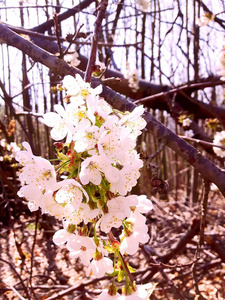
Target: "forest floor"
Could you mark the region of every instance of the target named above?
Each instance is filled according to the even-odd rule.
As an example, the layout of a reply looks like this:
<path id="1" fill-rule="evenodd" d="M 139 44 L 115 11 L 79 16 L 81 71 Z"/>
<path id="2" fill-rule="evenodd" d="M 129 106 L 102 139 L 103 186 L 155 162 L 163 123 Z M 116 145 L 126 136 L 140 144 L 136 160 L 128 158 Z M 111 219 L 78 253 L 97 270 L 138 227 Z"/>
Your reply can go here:
<path id="1" fill-rule="evenodd" d="M 136 255 L 127 257 L 131 266 L 137 269 L 135 279 L 138 284 L 150 282 L 156 285 L 150 300 L 161 299 L 198 299 L 217 300 L 225 299 L 225 202 L 221 195 L 211 191 L 208 200 L 208 211 L 206 217 L 206 224 L 204 232 L 204 245 L 196 252 L 199 247 L 201 204 L 190 205 L 183 195 L 183 191 L 178 191 L 177 201 L 173 200 L 175 195 L 171 195 L 167 201 L 158 200 L 153 196 L 154 210 L 148 214 L 147 218 L 149 227 L 150 239 L 148 244 L 140 247 L 139 251 Z M 11 221 L 6 225 L 1 222 L 0 229 L 0 299 L 26 299 L 45 300 L 62 299 L 67 300 L 74 299 L 96 299 L 101 292 L 102 288 L 106 288 L 110 279 L 106 276 L 102 278 L 86 277 L 86 268 L 78 260 L 70 259 L 65 246 L 58 247 L 52 243 L 52 234 L 62 226 L 55 218 L 25 212 L 18 218 L 13 217 L 13 211 L 14 207 L 11 211 Z M 35 236 L 35 224 L 37 224 L 36 237 Z"/>

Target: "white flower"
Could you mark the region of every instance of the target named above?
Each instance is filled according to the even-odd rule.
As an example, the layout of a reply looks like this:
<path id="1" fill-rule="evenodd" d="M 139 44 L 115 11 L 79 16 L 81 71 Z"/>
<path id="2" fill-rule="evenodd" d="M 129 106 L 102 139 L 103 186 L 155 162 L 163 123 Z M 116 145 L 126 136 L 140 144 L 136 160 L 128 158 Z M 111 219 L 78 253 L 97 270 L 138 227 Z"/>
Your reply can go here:
<path id="1" fill-rule="evenodd" d="M 85 193 L 86 197 L 88 197 L 87 193 L 83 190 L 79 183 L 72 179 L 73 180 L 70 179 L 63 181 L 63 187 L 60 188 L 55 195 L 55 198 L 56 202 L 63 204 L 70 203 L 75 208 L 73 209 L 78 209 L 82 201 L 83 197 L 83 193 Z"/>
<path id="2" fill-rule="evenodd" d="M 121 136 L 119 130 L 114 132 L 106 131 L 102 134 L 98 141 L 98 148 L 99 152 L 102 156 L 103 152 L 112 162 L 121 160 L 121 157 L 123 160 L 124 152 L 125 152 L 129 150 L 130 148 L 134 148 L 132 142 L 130 145 L 131 140 L 127 138 L 127 143 L 122 144 L 120 138 Z"/>
<path id="3" fill-rule="evenodd" d="M 201 16 L 201 17 L 197 19 L 197 22 L 196 22 L 199 27 L 203 26 L 208 25 L 210 21 L 214 21 L 215 16 L 214 15 L 209 13 L 205 13 L 205 14 Z"/>
<path id="4" fill-rule="evenodd" d="M 77 97 L 86 98 L 86 96 L 90 94 L 95 95 L 97 95 L 101 93 L 102 91 L 102 86 L 100 85 L 97 87 L 93 89 L 92 87 L 91 89 L 90 83 L 84 81 L 80 75 L 78 74 L 76 74 L 75 78 L 72 76 L 68 75 L 64 77 L 63 81 L 63 85 L 67 90 L 67 94 L 72 95 Z"/>
<path id="5" fill-rule="evenodd" d="M 130 87 L 133 92 L 137 92 L 139 88 L 139 78 L 138 71 L 137 69 L 131 70 L 129 65 L 127 62 L 126 67 L 126 72 L 124 77 L 127 79 L 128 79 L 128 86 Z M 141 0 L 139 1 L 144 1 L 142 0 Z"/>
<path id="6" fill-rule="evenodd" d="M 138 196 L 134 195 L 132 195 L 125 197 L 121 196 L 114 198 L 110 199 L 107 203 L 108 209 L 108 213 L 104 214 L 102 218 L 101 218 L 99 222 L 101 223 L 100 227 L 103 232 L 108 233 L 111 229 L 113 227 L 117 228 L 121 226 L 122 224 L 123 219 L 124 219 L 130 216 L 131 212 L 130 207 L 132 206 L 136 206 L 138 203 Z"/>
<path id="7" fill-rule="evenodd" d="M 149 238 L 148 231 L 148 226 L 144 223 L 146 222 L 146 218 L 141 214 L 137 211 L 133 212 L 135 213 L 132 213 L 131 217 L 126 220 L 133 224 L 132 231 L 129 236 L 124 235 L 124 233 L 121 234 L 120 237 L 122 240 L 120 248 L 120 251 L 123 255 L 126 251 L 127 254 L 131 255 L 135 254 L 138 250 L 139 246 L 139 242 L 140 243 L 144 244 L 148 242 Z"/>
<path id="8" fill-rule="evenodd" d="M 11 157 L 15 157 L 17 152 L 20 151 L 20 147 L 14 142 L 9 143 L 11 144 L 7 144 L 7 147 L 6 147 L 9 152 L 11 152 Z"/>
<path id="9" fill-rule="evenodd" d="M 95 252 L 96 248 L 96 246 L 92 238 L 85 236 L 81 236 L 74 234 L 73 238 L 69 240 L 68 239 L 67 247 L 70 252 L 70 256 L 71 258 L 75 258 L 79 257 L 81 261 L 84 265 L 89 265 L 90 263 L 90 261 L 93 257 L 93 253 Z"/>
<path id="10" fill-rule="evenodd" d="M 103 172 L 109 182 L 114 182 L 118 180 L 119 178 L 119 170 L 112 166 L 108 160 L 104 156 L 98 155 L 94 155 L 93 157 L 87 158 L 82 162 L 81 166 L 81 170 L 79 174 L 80 179 L 82 184 L 85 185 L 91 182 L 96 185 L 100 185 L 102 178 L 102 176 Z"/>
<path id="11" fill-rule="evenodd" d="M 110 189 L 111 192 L 115 193 L 119 192 L 118 193 L 122 195 L 126 195 L 128 193 L 127 192 L 131 191 L 132 187 L 136 185 L 137 184 L 137 180 L 140 176 L 140 174 L 139 169 L 142 167 L 143 163 L 141 160 L 136 160 L 132 163 L 134 164 L 125 165 L 119 172 L 119 176 L 120 174 L 119 180 L 115 182 L 112 182 Z"/>
<path id="12" fill-rule="evenodd" d="M 107 257 L 104 257 L 98 260 L 93 259 L 87 269 L 86 274 L 87 276 L 91 274 L 93 274 L 98 278 L 99 278 L 105 275 L 105 273 L 112 273 L 114 269 L 112 260 Z"/>
<path id="13" fill-rule="evenodd" d="M 137 0 L 137 5 L 138 9 L 139 9 L 144 12 L 147 12 L 149 10 L 150 4 L 150 0 Z"/>
<path id="14" fill-rule="evenodd" d="M 40 157 L 33 155 L 30 145 L 26 142 L 21 143 L 26 150 L 23 150 L 16 153 L 16 160 L 21 164 L 24 166 L 19 176 L 20 181 L 30 185 L 32 186 L 31 189 L 34 188 L 41 189 L 39 190 L 44 191 L 49 189 L 53 189 L 56 183 L 56 175 L 54 167 L 49 161 L 41 157 Z"/>
<path id="15" fill-rule="evenodd" d="M 79 152 L 89 151 L 89 154 L 94 155 L 92 154 L 96 154 L 97 151 L 95 147 L 97 144 L 99 136 L 99 129 L 97 126 L 93 126 L 86 129 L 87 130 L 80 131 L 74 134 L 73 140 L 75 141 L 75 144 L 74 148 L 76 152 L 81 153 Z"/>
<path id="16" fill-rule="evenodd" d="M 41 190 L 35 186 L 29 185 L 24 185 L 26 186 L 22 186 L 18 192 L 18 196 L 21 197 L 25 197 L 29 202 L 28 201 L 28 206 L 31 211 L 36 211 L 40 207 L 42 211 L 42 213 L 50 213 L 50 212 L 54 207 L 54 211 L 56 209 L 55 206 L 53 195 L 53 191 L 52 189 L 46 190 Z"/>
<path id="17" fill-rule="evenodd" d="M 153 205 L 151 201 L 148 199 L 146 195 L 142 195 L 138 196 L 138 203 L 139 204 L 135 205 L 137 210 L 141 213 L 147 213 L 151 210 L 153 209 Z"/>
<path id="18" fill-rule="evenodd" d="M 57 245 L 63 245 L 63 244 L 68 242 L 69 240 L 73 238 L 74 234 L 69 232 L 65 229 L 61 229 L 57 231 L 56 231 L 53 236 L 53 242 Z"/>
<path id="19" fill-rule="evenodd" d="M 194 135 L 194 133 L 192 129 L 186 131 L 184 131 L 184 135 L 187 137 L 193 137 Z"/>
<path id="20" fill-rule="evenodd" d="M 110 294 L 109 296 L 108 290 L 105 290 L 99 295 L 98 300 L 118 300 L 120 299 L 120 295 L 119 293 L 115 293 L 117 294 L 112 296 Z"/>
<path id="21" fill-rule="evenodd" d="M 214 137 L 213 143 L 219 146 L 225 146 L 225 131 L 220 131 L 222 132 L 216 132 L 216 133 Z M 224 149 L 217 147 L 213 147 L 213 149 L 217 156 L 222 157 L 222 158 L 225 157 L 225 149 Z"/>
<path id="22" fill-rule="evenodd" d="M 45 125 L 49 127 L 52 127 L 51 134 L 52 139 L 57 140 L 55 141 L 61 140 L 67 136 L 67 141 L 65 142 L 70 143 L 72 139 L 72 135 L 73 135 L 75 131 L 73 125 L 68 118 L 67 114 L 62 105 L 54 105 L 54 108 L 57 113 L 51 112 L 46 113 L 43 117 Z"/>
<path id="23" fill-rule="evenodd" d="M 119 121 L 119 124 L 125 126 L 129 131 L 129 135 L 130 133 L 135 140 L 136 140 L 137 136 L 138 136 L 141 134 L 141 130 L 144 129 L 147 123 L 142 116 L 145 110 L 143 106 L 141 105 L 137 107 L 130 113 L 126 113 Z"/>
<path id="24" fill-rule="evenodd" d="M 103 99 L 105 98 L 99 98 L 99 100 L 96 112 L 102 117 L 102 118 L 107 119 L 109 115 L 113 112 L 112 107 Z"/>
<path id="25" fill-rule="evenodd" d="M 118 300 L 148 300 L 154 288 L 153 284 L 151 283 L 146 283 L 148 284 L 141 285 L 137 285 L 136 287 L 136 291 L 131 295 L 121 295 L 119 298 L 118 296 Z"/>
<path id="26" fill-rule="evenodd" d="M 67 105 L 66 110 L 66 114 L 67 122 L 72 125 L 74 126 L 74 133 L 81 130 L 84 130 L 91 126 L 91 123 L 87 115 L 87 109 L 84 105 L 80 106 L 76 106 L 71 103 Z"/>
<path id="27" fill-rule="evenodd" d="M 82 222 L 84 222 L 84 224 L 86 224 L 91 221 L 96 217 L 98 216 L 100 212 L 99 209 L 97 209 L 91 210 L 88 204 L 84 203 L 81 203 L 79 207 L 75 208 L 74 207 L 72 204 L 68 204 L 61 209 L 61 218 L 65 218 L 68 221 L 73 224 L 78 224 Z"/>
<path id="28" fill-rule="evenodd" d="M 186 118 L 182 121 L 182 125 L 185 127 L 186 125 L 186 127 L 191 126 L 189 125 L 193 122 L 192 121 L 190 118 Z"/>
<path id="29" fill-rule="evenodd" d="M 66 54 L 64 57 L 64 59 L 66 62 L 71 64 L 71 66 L 76 67 L 80 64 L 79 55 L 75 50 L 73 54 Z"/>

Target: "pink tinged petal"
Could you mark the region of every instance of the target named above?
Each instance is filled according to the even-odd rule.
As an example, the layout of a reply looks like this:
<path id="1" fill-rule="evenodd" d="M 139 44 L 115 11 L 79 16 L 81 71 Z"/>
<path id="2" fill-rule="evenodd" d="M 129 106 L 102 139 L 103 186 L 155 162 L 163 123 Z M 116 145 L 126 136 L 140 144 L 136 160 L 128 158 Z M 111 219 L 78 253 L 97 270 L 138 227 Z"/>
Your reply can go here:
<path id="1" fill-rule="evenodd" d="M 38 207 L 33 201 L 29 201 L 28 204 L 28 208 L 29 208 L 31 212 L 36 211 L 39 209 L 39 205 Z"/>
<path id="2" fill-rule="evenodd" d="M 120 295 L 119 293 L 115 293 L 117 294 L 112 296 L 110 294 L 109 296 L 108 290 L 103 291 L 100 295 L 99 294 L 98 300 L 118 300 L 120 299 Z"/>
<path id="3" fill-rule="evenodd" d="M 143 213 L 147 213 L 151 210 L 153 209 L 153 205 L 151 201 L 152 200 L 150 200 L 145 196 L 147 195 L 142 195 L 138 197 L 138 204 L 136 205 L 136 209 L 137 208 L 139 212 Z"/>
<path id="4" fill-rule="evenodd" d="M 105 257 L 101 258 L 103 259 L 96 261 L 98 260 L 93 260 L 89 266 L 86 273 L 87 277 L 89 274 L 90 276 L 91 270 L 95 276 L 99 278 L 105 275 L 105 273 L 112 273 L 113 271 L 113 263 L 109 258 Z"/>
<path id="5" fill-rule="evenodd" d="M 102 85 L 101 85 L 97 86 L 97 87 L 93 89 L 94 94 L 97 95 L 101 93 L 102 93 Z"/>
<path id="6" fill-rule="evenodd" d="M 127 237 L 124 238 L 121 244 L 120 250 L 122 254 L 125 252 L 130 255 L 134 255 L 138 250 L 139 246 L 139 242 L 133 235 L 133 233 L 131 236 Z"/>
<path id="7" fill-rule="evenodd" d="M 139 242 L 140 243 L 144 244 L 148 242 L 150 237 L 149 236 L 147 232 L 146 233 L 142 231 L 140 232 L 134 232 L 133 234 L 134 236 Z"/>
<path id="8" fill-rule="evenodd" d="M 126 197 L 126 201 L 127 201 L 129 206 L 134 206 L 138 205 L 138 196 L 136 195 L 130 195 Z"/>
<path id="9" fill-rule="evenodd" d="M 66 136 L 68 132 L 68 128 L 66 126 L 65 122 L 62 120 L 60 120 L 53 128 L 51 131 L 51 135 L 52 139 L 57 140 L 61 140 L 66 137 Z"/>
<path id="10" fill-rule="evenodd" d="M 73 234 L 69 233 L 68 231 L 64 229 L 61 229 L 56 232 L 55 233 L 53 236 L 53 242 L 57 245 L 61 245 L 67 242 L 68 240 Z"/>
<path id="11" fill-rule="evenodd" d="M 44 115 L 43 117 L 45 125 L 49 127 L 53 127 L 59 122 L 62 120 L 60 116 L 57 113 L 53 112 L 49 112 L 45 114 Z"/>
<path id="12" fill-rule="evenodd" d="M 77 258 L 79 257 L 82 264 L 85 264 L 83 265 L 88 266 L 90 264 L 90 260 L 94 257 L 89 253 L 85 251 L 79 250 L 78 251 L 74 251 L 70 252 L 70 257 L 73 258 Z"/>
<path id="13" fill-rule="evenodd" d="M 54 109 L 61 117 L 65 118 L 65 116 L 66 116 L 64 107 L 62 105 L 56 104 L 55 106 L 54 104 Z"/>
<path id="14" fill-rule="evenodd" d="M 33 155 L 31 147 L 28 142 L 23 142 L 22 145 L 27 151 L 30 155 Z"/>
<path id="15" fill-rule="evenodd" d="M 25 165 L 29 163 L 33 163 L 33 158 L 28 152 L 23 150 L 24 151 L 18 151 L 16 154 L 15 158 L 21 165 Z"/>
<path id="16" fill-rule="evenodd" d="M 111 167 L 108 169 L 104 169 L 104 173 L 107 179 L 110 183 L 115 183 L 119 181 L 120 179 L 120 171 L 115 167 Z"/>

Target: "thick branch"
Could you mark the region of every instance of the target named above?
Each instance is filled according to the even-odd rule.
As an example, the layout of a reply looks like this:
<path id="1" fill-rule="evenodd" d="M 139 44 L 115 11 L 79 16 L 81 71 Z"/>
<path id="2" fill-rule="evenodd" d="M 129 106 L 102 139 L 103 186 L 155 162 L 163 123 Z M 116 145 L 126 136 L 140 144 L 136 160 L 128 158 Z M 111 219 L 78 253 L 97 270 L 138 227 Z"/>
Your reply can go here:
<path id="1" fill-rule="evenodd" d="M 95 0 L 84 0 L 84 1 L 80 3 L 76 6 L 70 9 L 63 13 L 58 15 L 58 21 L 59 23 L 64 20 L 68 19 L 69 17 L 73 16 L 77 13 L 81 11 L 90 5 Z M 31 29 L 34 31 L 38 31 L 37 32 L 43 33 L 49 29 L 54 26 L 54 19 L 51 19 Z"/>
<path id="2" fill-rule="evenodd" d="M 199 83 L 194 83 L 174 88 L 164 85 L 158 85 L 141 79 L 139 82 L 140 89 L 135 94 L 129 87 L 128 80 L 124 78 L 123 74 L 115 70 L 107 69 L 104 75 L 107 78 L 120 78 L 120 81 L 116 80 L 107 80 L 106 85 L 112 88 L 113 90 L 133 99 L 138 99 L 136 103 L 144 103 L 146 107 L 149 107 L 153 109 L 158 109 L 170 111 L 169 100 L 175 93 L 176 95 L 173 108 L 178 112 L 186 111 L 191 114 L 193 114 L 198 118 L 202 118 L 202 119 L 219 117 L 221 124 L 225 125 L 224 118 L 225 114 L 225 110 L 221 107 L 212 106 L 211 104 L 204 103 L 190 97 L 191 93 L 207 87 L 214 87 L 218 85 L 223 85 L 225 81 L 219 80 L 219 76 L 211 76 L 201 79 Z M 28 30 L 2 23 L 15 32 L 20 33 L 24 33 L 30 36 L 33 42 L 40 47 L 52 53 L 58 53 L 58 44 L 53 41 L 57 38 L 53 36 L 48 36 Z M 81 54 L 79 58 L 81 62 L 79 68 L 84 71 L 86 70 L 88 61 L 86 57 Z M 98 43 L 102 46 L 110 46 L 110 44 Z M 88 42 L 82 42 L 78 41 L 74 43 L 84 44 Z M 60 42 L 64 42 L 64 38 L 60 38 Z M 119 47 L 123 45 L 115 45 Z"/>
<path id="3" fill-rule="evenodd" d="M 205 179 L 216 184 L 225 197 L 225 172 L 216 166 L 193 147 L 180 138 L 152 116 L 151 114 L 146 112 L 144 116 L 147 122 L 147 129 L 157 138 L 166 141 L 167 145 L 195 168 L 202 176 Z M 63 76 L 68 75 L 74 75 L 78 72 L 82 77 L 84 73 L 76 68 L 71 67 L 65 62 L 52 55 L 16 34 L 0 23 L 0 39 L 4 40 L 9 45 L 15 47 L 31 57 L 33 60 L 41 63 L 59 75 Z M 132 111 L 136 106 L 135 104 L 129 101 L 119 94 L 107 87 L 103 86 L 103 95 L 108 103 L 112 105 L 115 108 L 124 111 Z M 92 80 L 93 86 L 99 84 L 99 81 L 94 78 Z"/>

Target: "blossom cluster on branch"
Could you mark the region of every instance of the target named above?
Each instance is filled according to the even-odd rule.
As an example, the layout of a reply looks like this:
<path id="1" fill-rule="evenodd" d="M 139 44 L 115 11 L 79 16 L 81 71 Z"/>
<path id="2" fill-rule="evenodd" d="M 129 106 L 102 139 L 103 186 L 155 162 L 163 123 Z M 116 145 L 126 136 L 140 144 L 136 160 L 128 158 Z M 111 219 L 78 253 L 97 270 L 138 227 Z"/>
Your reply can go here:
<path id="1" fill-rule="evenodd" d="M 70 253 L 71 258 L 78 258 L 87 268 L 87 275 L 93 274 L 97 277 L 101 277 L 107 274 L 113 276 L 113 282 L 107 291 L 103 291 L 98 299 L 148 299 L 149 295 L 149 285 L 139 286 L 133 281 L 131 273 L 134 271 L 124 259 L 124 255 L 134 255 L 138 250 L 139 244 L 148 242 L 149 238 L 145 214 L 152 210 L 152 202 L 144 195 L 139 196 L 128 194 L 137 183 L 143 163 L 135 149 L 137 137 L 141 134 L 141 130 L 146 126 L 146 121 L 141 117 L 145 109 L 141 106 L 135 108 L 132 113 L 127 112 L 123 113 L 113 109 L 100 95 L 102 87 L 93 88 L 78 75 L 74 78 L 67 75 L 58 89 L 66 91 L 65 102 L 64 106 L 58 104 L 54 106 L 55 112 L 49 112 L 44 115 L 44 123 L 51 128 L 51 136 L 55 143 L 58 164 L 54 165 L 44 158 L 33 155 L 30 145 L 26 142 L 22 143 L 25 150 L 17 152 L 16 159 L 23 167 L 19 177 L 23 185 L 18 194 L 28 200 L 28 205 L 31 211 L 41 209 L 42 213 L 48 213 L 63 221 L 63 229 L 59 229 L 53 236 L 54 243 L 58 245 L 65 244 Z M 120 295 L 117 291 L 115 276 L 120 281 L 125 279 L 125 284 Z M 120 235 L 115 238 L 110 229 L 117 228 Z M 108 257 L 110 253 L 114 253 L 114 262 Z"/>

